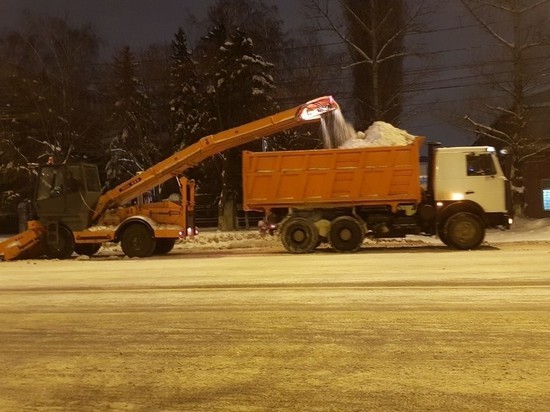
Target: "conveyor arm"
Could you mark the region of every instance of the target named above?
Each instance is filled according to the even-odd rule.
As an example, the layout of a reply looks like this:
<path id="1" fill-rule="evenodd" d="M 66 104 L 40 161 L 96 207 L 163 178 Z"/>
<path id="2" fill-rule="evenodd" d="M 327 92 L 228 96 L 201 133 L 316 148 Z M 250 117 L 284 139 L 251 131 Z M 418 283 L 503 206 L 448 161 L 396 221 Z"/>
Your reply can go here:
<path id="1" fill-rule="evenodd" d="M 198 142 L 187 147 L 139 174 L 117 186 L 100 197 L 93 213 L 93 220 L 97 219 L 107 208 L 121 205 L 128 201 L 178 175 L 209 157 L 228 149 L 307 123 L 319 121 L 322 114 L 338 109 L 338 105 L 329 95 L 310 101 L 303 105 L 227 130 L 201 138 Z"/>

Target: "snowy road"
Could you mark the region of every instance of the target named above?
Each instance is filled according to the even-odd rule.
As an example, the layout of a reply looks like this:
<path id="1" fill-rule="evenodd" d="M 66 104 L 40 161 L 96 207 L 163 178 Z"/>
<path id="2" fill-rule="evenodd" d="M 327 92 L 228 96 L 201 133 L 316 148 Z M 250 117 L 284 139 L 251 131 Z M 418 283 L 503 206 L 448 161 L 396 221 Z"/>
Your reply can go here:
<path id="1" fill-rule="evenodd" d="M 550 241 L 497 243 L 474 252 L 452 251 L 441 246 L 373 247 L 348 256 L 325 250 L 306 256 L 286 254 L 279 248 L 236 250 L 180 249 L 167 256 L 150 259 L 125 259 L 113 252 L 90 260 L 1 262 L 0 266 L 0 410 L 185 410 L 189 411 L 274 410 L 424 410 L 498 410 L 507 411 L 542 410 L 550 404 Z"/>

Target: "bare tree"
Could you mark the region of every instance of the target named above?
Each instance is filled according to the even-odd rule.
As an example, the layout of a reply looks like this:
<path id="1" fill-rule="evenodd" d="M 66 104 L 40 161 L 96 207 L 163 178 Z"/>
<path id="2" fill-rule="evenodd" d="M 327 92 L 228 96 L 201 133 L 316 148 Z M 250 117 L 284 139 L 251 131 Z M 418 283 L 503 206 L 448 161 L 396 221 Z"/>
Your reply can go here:
<path id="1" fill-rule="evenodd" d="M 478 141 L 508 149 L 512 163 L 511 178 L 514 194 L 514 209 L 518 215 L 522 215 L 525 207 L 523 194 L 524 190 L 522 171 L 524 164 L 532 158 L 550 149 L 550 142 L 546 136 L 538 135 L 530 123 L 536 110 L 529 102 L 530 96 L 542 90 L 550 88 L 550 82 L 546 79 L 550 71 L 550 66 L 538 63 L 542 60 L 538 57 L 543 50 L 547 51 L 550 44 L 549 32 L 540 31 L 547 25 L 536 21 L 537 17 L 545 14 L 540 12 L 549 8 L 550 0 L 461 0 L 470 13 L 485 31 L 496 43 L 503 56 L 498 62 L 498 75 L 491 73 L 487 74 L 488 82 L 500 98 L 497 104 L 485 103 L 485 108 L 492 121 L 486 122 L 465 116 L 471 130 L 481 137 Z"/>
<path id="2" fill-rule="evenodd" d="M 310 7 L 317 12 L 318 29 L 332 31 L 348 48 L 349 60 L 343 63 L 341 67 L 352 71 L 354 81 L 353 92 L 356 118 L 356 122 L 360 127 L 364 127 L 376 120 L 382 120 L 397 124 L 402 110 L 401 106 L 403 91 L 403 59 L 410 54 L 406 49 L 404 39 L 409 34 L 419 32 L 418 19 L 428 11 L 423 1 L 417 2 L 410 8 L 404 0 L 381 1 L 373 0 L 306 0 Z M 334 10 L 338 4 L 343 18 L 339 20 Z"/>
<path id="3" fill-rule="evenodd" d="M 281 108 L 286 108 L 296 106 L 314 98 L 325 95 L 344 95 L 346 88 L 345 82 L 340 78 L 340 66 L 334 62 L 340 61 L 344 52 L 340 50 L 332 50 L 333 43 L 325 44 L 318 34 L 307 27 L 303 27 L 289 40 L 288 45 L 285 49 L 284 57 L 276 69 L 277 76 L 280 80 L 276 92 L 276 100 Z M 264 148 L 268 150 L 299 150 L 319 148 L 323 146 L 318 124 L 310 124 L 286 131 L 270 137 L 265 140 L 266 144 Z"/>

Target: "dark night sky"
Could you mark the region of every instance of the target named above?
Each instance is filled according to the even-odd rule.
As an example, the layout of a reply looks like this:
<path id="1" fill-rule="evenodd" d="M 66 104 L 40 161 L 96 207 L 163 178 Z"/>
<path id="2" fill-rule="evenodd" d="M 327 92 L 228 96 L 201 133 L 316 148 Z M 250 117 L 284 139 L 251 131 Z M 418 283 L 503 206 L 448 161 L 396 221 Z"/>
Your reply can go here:
<path id="1" fill-rule="evenodd" d="M 179 26 L 186 28 L 186 18 L 191 13 L 200 19 L 204 17 L 207 9 L 216 0 L 0 0 L 0 29 L 17 27 L 20 19 L 22 10 L 27 9 L 34 13 L 66 17 L 70 24 L 78 25 L 91 23 L 98 35 L 108 43 L 101 56 L 107 59 L 111 58 L 115 50 L 127 45 L 137 50 L 152 43 L 170 42 Z M 429 52 L 433 59 L 430 63 L 433 69 L 442 68 L 438 74 L 431 74 L 426 86 L 417 93 L 410 95 L 404 103 L 412 115 L 403 118 L 401 126 L 413 133 L 430 137 L 449 145 L 466 145 L 471 143 L 472 139 L 466 132 L 455 127 L 446 119 L 436 112 L 451 103 L 445 103 L 468 98 L 472 91 L 472 87 L 453 86 L 455 79 L 449 88 L 446 78 L 454 79 L 469 74 L 466 64 L 471 61 L 472 45 L 485 47 L 486 41 L 474 40 L 481 35 L 460 28 L 468 24 L 459 2 L 444 2 L 433 0 L 433 5 L 438 6 L 436 16 L 430 20 L 431 27 L 436 30 L 432 36 L 423 40 L 425 51 Z M 287 30 L 295 28 L 304 22 L 304 9 L 300 0 L 264 0 L 269 4 L 277 5 Z M 467 108 L 465 104 L 463 109 L 459 108 L 455 114 L 461 117 Z M 188 33 L 192 39 L 202 33 Z"/>
<path id="2" fill-rule="evenodd" d="M 139 48 L 155 42 L 169 42 L 179 26 L 185 27 L 186 16 L 191 13 L 200 19 L 204 16 L 208 7 L 213 4 L 215 0 L 65 0 L 0 0 L 0 28 L 16 27 L 21 17 L 21 11 L 27 9 L 34 13 L 65 17 L 70 23 L 79 24 L 91 23 L 98 33 L 108 44 L 108 50 L 116 49 L 122 46 L 128 45 L 134 48 Z M 302 10 L 297 0 L 268 0 L 267 3 L 276 4 L 287 29 L 295 27 L 302 18 Z"/>

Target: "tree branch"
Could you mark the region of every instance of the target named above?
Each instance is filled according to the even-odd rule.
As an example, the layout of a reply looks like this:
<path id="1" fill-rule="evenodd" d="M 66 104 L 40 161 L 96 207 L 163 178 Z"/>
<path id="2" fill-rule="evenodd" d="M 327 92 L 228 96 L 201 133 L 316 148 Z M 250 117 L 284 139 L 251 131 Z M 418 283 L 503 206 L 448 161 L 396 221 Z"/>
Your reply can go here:
<path id="1" fill-rule="evenodd" d="M 511 136 L 501 131 L 475 121 L 466 115 L 464 119 L 471 123 L 475 127 L 474 132 L 493 139 L 503 142 L 510 145 Z"/>
<path id="2" fill-rule="evenodd" d="M 507 47 L 512 48 L 514 47 L 514 44 L 509 42 L 501 36 L 494 30 L 492 28 L 489 24 L 476 13 L 468 2 L 468 0 L 460 0 L 463 4 L 468 10 L 473 17 L 481 24 L 481 26 L 495 38 Z M 495 6 L 494 5 L 487 3 L 489 5 Z"/>

